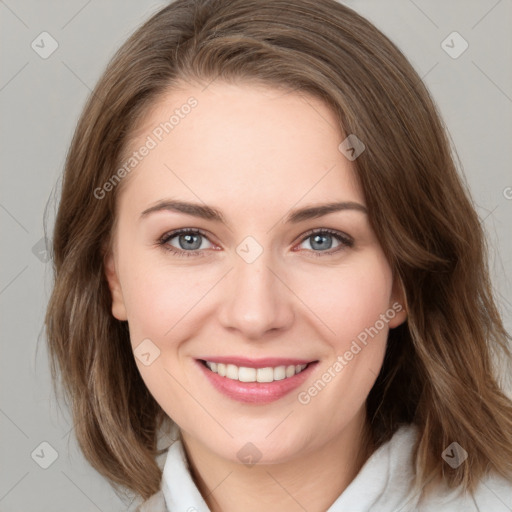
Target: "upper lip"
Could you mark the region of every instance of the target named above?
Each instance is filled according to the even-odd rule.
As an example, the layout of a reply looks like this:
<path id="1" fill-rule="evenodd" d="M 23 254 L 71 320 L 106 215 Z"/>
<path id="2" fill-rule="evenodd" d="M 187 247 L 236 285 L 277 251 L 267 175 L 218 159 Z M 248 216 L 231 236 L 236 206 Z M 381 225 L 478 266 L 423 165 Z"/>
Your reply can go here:
<path id="1" fill-rule="evenodd" d="M 225 364 L 232 364 L 239 367 L 260 368 L 296 365 L 302 365 L 311 363 L 316 361 L 296 358 L 278 358 L 274 357 L 254 359 L 244 357 L 228 356 L 212 356 L 210 357 L 204 357 L 199 360 Z"/>

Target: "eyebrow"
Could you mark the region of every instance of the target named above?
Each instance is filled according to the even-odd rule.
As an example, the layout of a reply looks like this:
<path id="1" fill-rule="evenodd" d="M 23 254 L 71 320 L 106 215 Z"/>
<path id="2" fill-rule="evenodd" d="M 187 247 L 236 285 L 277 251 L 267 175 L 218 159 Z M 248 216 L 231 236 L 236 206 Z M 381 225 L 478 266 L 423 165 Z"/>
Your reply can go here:
<path id="1" fill-rule="evenodd" d="M 151 213 L 162 211 L 169 211 L 186 214 L 207 220 L 228 224 L 221 211 L 211 206 L 177 200 L 161 200 L 141 213 L 140 219 L 147 217 Z M 335 202 L 310 206 L 293 210 L 286 216 L 285 223 L 295 224 L 307 220 L 321 217 L 334 212 L 349 210 L 354 210 L 367 214 L 367 208 L 359 203 L 351 201 L 346 201 L 342 202 Z"/>

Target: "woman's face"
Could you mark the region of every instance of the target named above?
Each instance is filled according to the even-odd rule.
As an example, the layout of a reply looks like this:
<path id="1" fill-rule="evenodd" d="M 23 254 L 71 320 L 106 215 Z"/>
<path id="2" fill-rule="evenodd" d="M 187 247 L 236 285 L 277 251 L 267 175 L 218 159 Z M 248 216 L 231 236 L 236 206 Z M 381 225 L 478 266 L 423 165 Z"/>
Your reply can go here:
<path id="1" fill-rule="evenodd" d="M 205 89 L 191 87 L 165 95 L 149 112 L 130 147 L 137 152 L 118 200 L 118 219 L 113 252 L 106 257 L 107 274 L 113 298 L 112 312 L 117 319 L 128 321 L 135 361 L 149 390 L 170 417 L 205 450 L 232 461 L 261 458 L 259 462 L 281 462 L 323 447 L 363 420 L 365 400 L 382 366 L 388 330 L 403 322 L 406 314 L 389 265 L 364 213 L 365 197 L 357 181 L 355 165 L 338 148 L 343 139 L 332 110 L 313 97 L 247 84 L 237 86 L 215 82 Z M 348 203 L 345 208 L 314 212 L 316 208 L 335 203 Z M 194 233 L 175 234 L 184 229 Z"/>

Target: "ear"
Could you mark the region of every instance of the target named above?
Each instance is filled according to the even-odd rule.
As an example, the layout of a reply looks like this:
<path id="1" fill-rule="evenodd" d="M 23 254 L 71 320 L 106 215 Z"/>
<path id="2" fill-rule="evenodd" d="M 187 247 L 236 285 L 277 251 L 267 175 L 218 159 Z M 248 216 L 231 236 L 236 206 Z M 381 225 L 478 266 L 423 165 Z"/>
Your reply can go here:
<path id="1" fill-rule="evenodd" d="M 391 297 L 390 299 L 389 308 L 397 314 L 388 322 L 390 329 L 397 327 L 405 321 L 407 317 L 407 302 L 402 281 L 399 275 L 395 272 Z"/>
<path id="2" fill-rule="evenodd" d="M 118 276 L 115 259 L 112 251 L 110 251 L 104 255 L 104 263 L 105 273 L 111 293 L 112 299 L 112 313 L 115 318 L 121 321 L 126 321 L 127 317 L 122 290 Z"/>

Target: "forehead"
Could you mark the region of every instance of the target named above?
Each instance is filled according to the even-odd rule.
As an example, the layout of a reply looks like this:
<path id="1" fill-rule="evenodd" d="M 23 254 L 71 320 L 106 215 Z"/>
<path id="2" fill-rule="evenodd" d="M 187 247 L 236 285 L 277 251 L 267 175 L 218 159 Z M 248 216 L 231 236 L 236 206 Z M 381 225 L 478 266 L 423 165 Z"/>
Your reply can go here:
<path id="1" fill-rule="evenodd" d="M 208 204 L 227 204 L 244 209 L 251 207 L 261 211 L 263 203 L 268 207 L 289 207 L 298 202 L 353 200 L 365 202 L 357 180 L 355 165 L 344 156 L 338 148 L 344 137 L 334 112 L 318 98 L 295 91 L 286 91 L 258 84 L 243 83 L 235 85 L 217 81 L 207 86 L 189 86 L 169 91 L 154 102 L 132 136 L 126 157 L 139 151 L 136 164 L 126 180 L 120 200 L 129 205 L 142 208 L 149 203 L 170 196 L 203 201 Z"/>

